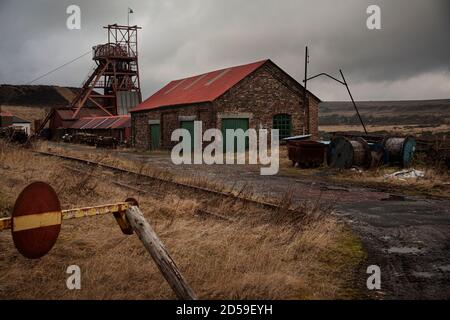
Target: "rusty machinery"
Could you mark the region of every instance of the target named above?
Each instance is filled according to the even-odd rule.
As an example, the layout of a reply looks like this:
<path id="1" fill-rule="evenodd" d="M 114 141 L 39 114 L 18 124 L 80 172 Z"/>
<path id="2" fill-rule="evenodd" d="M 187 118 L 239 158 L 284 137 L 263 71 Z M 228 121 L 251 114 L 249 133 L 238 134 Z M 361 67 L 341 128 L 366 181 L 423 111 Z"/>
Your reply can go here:
<path id="1" fill-rule="evenodd" d="M 327 162 L 330 167 L 339 168 L 350 168 L 355 166 L 367 169 L 384 165 L 407 167 L 411 166 L 416 148 L 416 141 L 412 136 L 402 137 L 371 137 L 369 136 L 365 137 L 349 135 L 337 135 L 331 141 L 328 146 L 327 153 Z"/>
<path id="2" fill-rule="evenodd" d="M 108 31 L 108 42 L 93 47 L 93 59 L 95 63 L 95 67 L 84 82 L 81 89 L 72 100 L 68 107 L 73 111 L 72 119 L 78 119 L 80 110 L 88 105 L 96 107 L 100 109 L 107 115 L 111 116 L 128 114 L 129 110 L 141 102 L 142 98 L 140 84 L 138 58 L 138 30 L 142 28 L 135 26 L 126 26 L 115 24 L 103 27 Z M 47 123 L 54 115 L 54 108 L 46 116 L 35 133 L 38 134 L 43 130 Z"/>
<path id="3" fill-rule="evenodd" d="M 138 45 L 137 32 L 140 27 L 136 26 L 123 26 L 115 24 L 104 27 L 108 32 L 108 43 L 93 47 L 93 59 L 96 64 L 96 68 L 88 77 L 83 85 L 81 90 L 73 100 L 69 106 L 74 110 L 73 118 L 76 118 L 80 110 L 89 101 L 110 115 L 127 114 L 130 108 L 141 102 L 141 97 L 139 73 L 138 60 Z"/>
<path id="4" fill-rule="evenodd" d="M 331 168 L 348 169 L 355 166 L 366 169 L 378 167 L 384 165 L 407 167 L 411 166 L 413 160 L 416 147 L 416 139 L 410 136 L 404 137 L 364 136 L 345 134 L 338 134 L 329 141 L 288 141 L 288 156 L 294 165 L 298 165 L 302 167 L 317 167 L 326 164 Z"/>

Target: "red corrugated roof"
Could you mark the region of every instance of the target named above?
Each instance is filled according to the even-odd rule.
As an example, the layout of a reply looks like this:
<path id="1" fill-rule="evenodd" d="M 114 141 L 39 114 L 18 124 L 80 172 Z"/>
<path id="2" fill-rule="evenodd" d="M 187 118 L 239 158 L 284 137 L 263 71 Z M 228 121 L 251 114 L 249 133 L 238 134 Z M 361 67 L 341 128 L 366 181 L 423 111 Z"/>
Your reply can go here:
<path id="1" fill-rule="evenodd" d="M 239 82 L 264 64 L 270 60 L 264 60 L 253 63 L 219 70 L 183 79 L 176 80 L 171 82 L 146 100 L 131 110 L 131 112 L 160 108 L 160 107 L 213 101 L 222 95 Z"/>
<path id="2" fill-rule="evenodd" d="M 107 113 L 106 113 L 102 110 L 98 108 L 81 108 L 77 116 L 78 119 L 88 117 L 103 116 L 107 116 Z M 59 109 L 55 110 L 61 118 L 61 119 L 66 120 L 73 120 L 73 113 L 74 113 L 72 109 L 67 108 L 65 109 Z"/>
<path id="3" fill-rule="evenodd" d="M 0 116 L 3 117 L 13 117 L 13 114 L 9 112 L 3 111 L 5 112 L 0 112 Z"/>
<path id="4" fill-rule="evenodd" d="M 111 125 L 111 128 L 114 129 L 131 128 L 131 117 L 124 117 L 120 119 L 119 119 Z"/>
<path id="5" fill-rule="evenodd" d="M 72 129 L 79 129 L 90 121 L 92 120 L 89 118 L 81 118 L 83 119 L 79 119 L 71 126 L 69 127 Z"/>
<path id="6" fill-rule="evenodd" d="M 130 116 L 128 115 L 122 115 L 118 116 L 113 116 L 91 117 L 87 117 L 78 119 L 70 128 L 73 129 L 116 129 L 130 127 L 131 123 Z"/>
<path id="7" fill-rule="evenodd" d="M 95 118 L 91 118 L 91 120 L 83 125 L 81 128 L 82 129 L 94 129 L 105 119 L 98 117 L 93 117 Z"/>
<path id="8" fill-rule="evenodd" d="M 118 119 L 121 119 L 118 117 L 107 117 L 109 118 L 104 118 L 98 125 L 96 128 L 97 129 L 106 129 L 111 128 L 111 125 L 115 123 Z"/>

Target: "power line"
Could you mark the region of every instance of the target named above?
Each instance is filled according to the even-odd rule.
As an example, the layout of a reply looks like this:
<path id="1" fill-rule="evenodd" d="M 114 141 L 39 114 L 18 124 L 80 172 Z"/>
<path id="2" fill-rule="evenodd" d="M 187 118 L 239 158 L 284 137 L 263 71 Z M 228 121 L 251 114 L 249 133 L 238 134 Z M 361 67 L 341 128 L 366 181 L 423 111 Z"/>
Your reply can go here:
<path id="1" fill-rule="evenodd" d="M 90 50 L 89 51 L 68 62 L 65 63 L 40 76 L 25 84 L 28 85 L 29 85 L 38 80 L 60 69 L 80 59 L 93 51 Z"/>

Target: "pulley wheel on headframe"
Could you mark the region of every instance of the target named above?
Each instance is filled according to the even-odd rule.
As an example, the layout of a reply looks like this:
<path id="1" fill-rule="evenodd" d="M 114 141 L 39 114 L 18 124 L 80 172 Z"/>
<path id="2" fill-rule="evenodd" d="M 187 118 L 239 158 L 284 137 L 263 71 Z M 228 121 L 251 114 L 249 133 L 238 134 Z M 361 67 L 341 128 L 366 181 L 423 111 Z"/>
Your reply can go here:
<path id="1" fill-rule="evenodd" d="M 16 200 L 12 214 L 11 221 L 12 238 L 16 247 L 21 254 L 28 258 L 33 259 L 40 258 L 50 251 L 57 239 L 61 228 L 62 213 L 60 202 L 56 193 L 52 187 L 43 182 L 34 182 L 26 187 L 20 194 Z"/>
<path id="2" fill-rule="evenodd" d="M 389 158 L 389 163 L 392 165 L 399 165 L 405 167 L 409 167 L 412 163 L 414 156 L 416 145 L 416 141 L 411 135 L 406 137 L 386 137 L 383 142 L 385 148 Z"/>

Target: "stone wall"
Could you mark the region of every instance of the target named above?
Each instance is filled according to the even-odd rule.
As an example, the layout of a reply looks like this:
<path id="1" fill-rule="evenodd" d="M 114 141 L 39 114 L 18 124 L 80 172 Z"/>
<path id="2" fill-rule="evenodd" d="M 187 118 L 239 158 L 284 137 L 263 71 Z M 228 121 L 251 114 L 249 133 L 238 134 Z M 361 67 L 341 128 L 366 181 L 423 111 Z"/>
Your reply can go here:
<path id="1" fill-rule="evenodd" d="M 183 117 L 192 117 L 198 121 L 202 121 L 204 130 L 216 127 L 213 109 L 211 103 L 200 103 L 187 106 L 160 108 L 153 110 L 149 110 L 132 113 L 132 120 L 131 124 L 132 128 L 132 134 L 134 146 L 139 149 L 149 149 L 151 139 L 149 121 L 156 120 L 160 121 L 161 129 L 161 147 L 166 148 L 172 147 L 175 143 L 171 141 L 171 135 L 174 130 L 180 127 Z"/>
<path id="2" fill-rule="evenodd" d="M 304 125 L 303 117 L 304 109 L 302 106 L 302 97 L 297 89 L 285 79 L 280 78 L 285 77 L 284 73 L 274 75 L 275 72 L 269 66 L 271 65 L 265 65 L 247 77 L 214 102 L 215 108 L 218 114 L 226 114 L 228 118 L 234 115 L 246 114 L 250 115 L 249 120 L 249 127 L 259 129 L 272 129 L 273 123 L 273 116 L 279 114 L 290 114 L 292 118 L 292 134 L 297 135 L 302 134 Z M 221 118 L 218 119 L 217 127 L 221 128 Z"/>
<path id="3" fill-rule="evenodd" d="M 233 87 L 223 95 L 211 103 L 203 103 L 186 106 L 176 106 L 132 113 L 133 142 L 136 148 L 148 149 L 151 141 L 148 120 L 159 120 L 161 124 L 161 146 L 167 148 L 175 145 L 171 141 L 171 135 L 174 130 L 180 127 L 180 116 L 195 116 L 195 120 L 202 120 L 204 130 L 211 128 L 221 128 L 222 118 L 236 117 L 249 119 L 249 127 L 257 129 L 272 129 L 274 116 L 278 114 L 290 114 L 292 118 L 292 135 L 299 135 L 310 132 L 316 139 L 318 135 L 318 99 L 312 95 L 308 94 L 309 110 L 304 110 L 303 105 L 303 87 L 274 64 L 268 62 Z M 305 122 L 305 114 L 309 119 Z"/>

